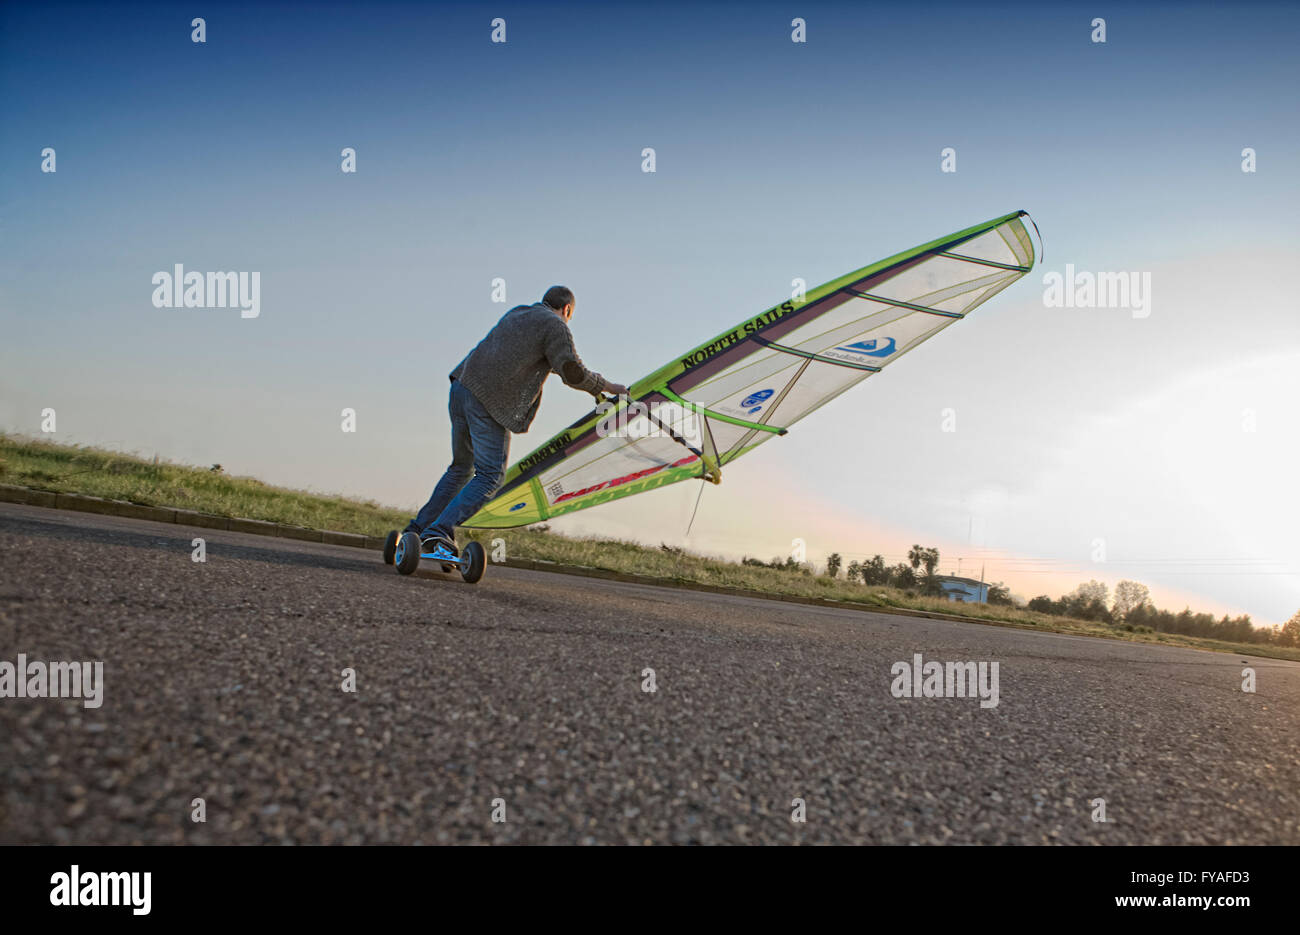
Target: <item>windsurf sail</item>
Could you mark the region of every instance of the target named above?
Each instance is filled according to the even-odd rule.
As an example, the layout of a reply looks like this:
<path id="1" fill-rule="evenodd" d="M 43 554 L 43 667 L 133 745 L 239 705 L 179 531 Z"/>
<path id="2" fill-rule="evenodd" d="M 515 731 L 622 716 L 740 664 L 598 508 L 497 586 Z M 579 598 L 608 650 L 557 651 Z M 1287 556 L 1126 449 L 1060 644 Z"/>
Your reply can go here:
<path id="1" fill-rule="evenodd" d="M 963 230 L 842 276 L 807 293 L 802 301 L 790 299 L 747 319 L 632 384 L 627 398 L 598 407 L 509 468 L 498 494 L 462 526 L 473 528 L 506 528 L 530 524 L 692 478 L 720 482 L 722 468 L 771 439 L 851 387 L 873 376 L 1028 273 L 1034 264 L 1035 252 L 1019 211 Z"/>

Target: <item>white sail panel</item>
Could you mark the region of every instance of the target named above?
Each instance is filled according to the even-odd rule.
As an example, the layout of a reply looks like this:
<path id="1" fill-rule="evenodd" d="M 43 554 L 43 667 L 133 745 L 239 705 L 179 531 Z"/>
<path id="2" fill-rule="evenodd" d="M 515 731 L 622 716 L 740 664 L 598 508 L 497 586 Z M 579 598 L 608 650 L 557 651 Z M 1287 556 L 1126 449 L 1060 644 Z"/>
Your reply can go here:
<path id="1" fill-rule="evenodd" d="M 934 257 L 871 287 L 870 295 L 875 298 L 903 302 L 930 307 L 951 297 L 967 293 L 975 289 L 1015 278 L 1020 274 L 946 257 Z"/>
<path id="2" fill-rule="evenodd" d="M 746 408 L 739 404 L 754 391 L 770 389 L 775 393 L 784 388 L 796 375 L 802 360 L 782 352 L 763 349 L 690 390 L 688 398 L 691 403 L 744 419 Z M 723 400 L 733 401 L 724 409 Z"/>
<path id="3" fill-rule="evenodd" d="M 717 419 L 709 418 L 708 424 L 718 458 L 724 464 L 738 456 L 742 451 L 748 451 L 769 440 L 778 436 L 772 432 L 740 426 Z"/>
<path id="4" fill-rule="evenodd" d="M 927 339 L 956 320 L 943 316 L 891 306 L 887 313 L 873 316 L 863 321 L 852 323 L 828 334 L 811 336 L 806 340 L 788 344 L 793 348 L 814 353 L 850 364 L 878 368 L 882 368 L 905 351 Z"/>
<path id="5" fill-rule="evenodd" d="M 1026 235 L 1023 241 L 1013 232 L 1012 225 L 1006 224 L 952 247 L 951 253 L 1006 265 L 1023 266 L 1028 265 L 1032 257 L 1032 250 Z M 1023 226 L 1016 222 L 1015 226 L 1023 230 Z"/>
<path id="6" fill-rule="evenodd" d="M 811 361 L 800 378 L 768 415 L 768 423 L 787 428 L 814 410 L 872 375 L 871 373 L 822 362 Z"/>

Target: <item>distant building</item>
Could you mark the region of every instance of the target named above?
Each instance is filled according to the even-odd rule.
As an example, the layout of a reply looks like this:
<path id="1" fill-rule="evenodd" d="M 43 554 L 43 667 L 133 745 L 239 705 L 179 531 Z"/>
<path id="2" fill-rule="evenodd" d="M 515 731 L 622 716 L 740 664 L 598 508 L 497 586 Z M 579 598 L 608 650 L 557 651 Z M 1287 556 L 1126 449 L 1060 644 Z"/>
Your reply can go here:
<path id="1" fill-rule="evenodd" d="M 969 578 L 947 575 L 939 575 L 938 580 L 941 588 L 950 601 L 981 603 L 987 603 L 988 591 L 988 584 Z"/>

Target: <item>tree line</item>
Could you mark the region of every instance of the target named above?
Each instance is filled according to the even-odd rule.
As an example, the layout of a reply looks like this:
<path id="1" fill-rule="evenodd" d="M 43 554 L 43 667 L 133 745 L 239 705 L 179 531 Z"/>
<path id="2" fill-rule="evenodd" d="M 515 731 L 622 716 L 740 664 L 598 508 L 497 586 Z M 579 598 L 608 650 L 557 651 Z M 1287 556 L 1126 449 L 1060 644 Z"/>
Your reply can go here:
<path id="1" fill-rule="evenodd" d="M 940 554 L 938 550 L 914 544 L 908 552 L 907 560 L 890 566 L 879 553 L 866 562 L 851 561 L 845 570 L 841 553 L 835 552 L 827 556 L 825 574 L 835 580 L 843 569 L 848 581 L 870 586 L 887 586 L 915 594 L 938 597 L 945 595 L 940 580 L 943 576 L 938 573 Z M 812 574 L 809 568 L 792 557 L 782 559 L 777 557 L 768 562 L 746 556 L 741 562 L 746 565 Z M 1000 581 L 988 585 L 988 603 L 1009 605 L 1013 603 L 1008 589 Z"/>
<path id="2" fill-rule="evenodd" d="M 1300 647 L 1300 610 L 1281 628 L 1255 626 L 1248 615 L 1215 617 L 1211 614 L 1193 612 L 1188 608 L 1176 613 L 1153 606 L 1146 585 L 1129 580 L 1119 581 L 1112 596 L 1106 583 L 1092 580 L 1055 600 L 1042 594 L 1027 602 L 1028 610 L 1072 618 L 1100 622 L 1133 630 L 1144 628 L 1151 631 L 1238 642 Z M 866 562 L 851 561 L 845 569 L 840 552 L 827 555 L 825 575 L 835 580 L 843 569 L 847 580 L 869 586 L 884 586 L 927 596 L 944 596 L 937 570 L 940 559 L 939 550 L 913 544 L 906 560 L 889 566 L 879 553 Z M 790 557 L 775 557 L 769 562 L 745 556 L 742 564 L 810 575 L 811 567 Z M 1000 582 L 987 584 L 989 604 L 1014 605 L 1008 588 Z"/>
<path id="3" fill-rule="evenodd" d="M 1044 594 L 1028 601 L 1028 609 L 1045 613 L 1100 622 L 1135 630 L 1140 627 L 1153 631 L 1247 643 L 1300 646 L 1300 611 L 1281 629 L 1254 626 L 1249 615 L 1215 618 L 1212 614 L 1192 612 L 1188 607 L 1177 613 L 1158 608 L 1150 601 L 1148 588 L 1140 583 L 1126 580 L 1118 583 L 1112 600 L 1106 584 L 1093 580 L 1077 587 L 1074 591 L 1055 600 Z"/>

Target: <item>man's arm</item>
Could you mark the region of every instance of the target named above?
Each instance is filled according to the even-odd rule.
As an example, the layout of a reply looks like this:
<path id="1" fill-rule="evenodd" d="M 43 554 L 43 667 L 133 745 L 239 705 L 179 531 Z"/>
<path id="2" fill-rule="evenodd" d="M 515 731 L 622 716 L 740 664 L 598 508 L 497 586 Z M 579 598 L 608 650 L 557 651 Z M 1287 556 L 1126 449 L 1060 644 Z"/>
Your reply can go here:
<path id="1" fill-rule="evenodd" d="M 626 394 L 628 387 L 605 380 L 599 373 L 586 369 L 576 352 L 571 333 L 563 321 L 556 317 L 554 324 L 549 327 L 544 346 L 544 351 L 552 371 L 560 375 L 566 385 L 596 396 L 606 392 L 618 395 Z"/>

